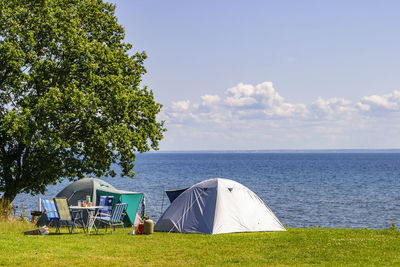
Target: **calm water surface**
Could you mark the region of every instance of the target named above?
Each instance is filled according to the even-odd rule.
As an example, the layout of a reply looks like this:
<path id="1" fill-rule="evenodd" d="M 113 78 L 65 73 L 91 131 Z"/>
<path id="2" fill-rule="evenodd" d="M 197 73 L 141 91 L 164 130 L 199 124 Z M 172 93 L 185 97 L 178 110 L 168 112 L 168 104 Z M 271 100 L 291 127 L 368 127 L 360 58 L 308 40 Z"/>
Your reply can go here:
<path id="1" fill-rule="evenodd" d="M 146 193 L 149 215 L 156 221 L 160 215 L 164 190 L 188 187 L 205 179 L 219 177 L 232 179 L 243 184 L 260 196 L 282 222 L 292 227 L 308 227 L 313 226 L 351 228 L 388 228 L 393 220 L 400 226 L 400 153 L 394 153 L 148 153 L 138 155 L 135 170 L 137 174 L 134 179 L 124 178 L 102 178 L 119 189 L 142 192 Z M 52 198 L 70 182 L 64 181 L 60 184 L 49 186 L 45 195 L 35 196 L 20 194 L 13 203 L 19 205 L 24 204 L 28 210 L 37 208 L 37 197 Z M 168 201 L 164 200 L 164 210 Z"/>

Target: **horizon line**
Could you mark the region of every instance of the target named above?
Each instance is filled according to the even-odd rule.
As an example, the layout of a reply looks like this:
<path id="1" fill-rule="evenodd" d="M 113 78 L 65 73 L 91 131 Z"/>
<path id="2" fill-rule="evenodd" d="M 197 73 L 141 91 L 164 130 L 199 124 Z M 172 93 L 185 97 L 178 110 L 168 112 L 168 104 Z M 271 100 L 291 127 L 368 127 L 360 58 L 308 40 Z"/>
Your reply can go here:
<path id="1" fill-rule="evenodd" d="M 194 149 L 192 150 L 160 150 L 156 151 L 152 150 L 147 152 L 154 153 L 188 153 L 192 152 L 199 153 L 314 153 L 373 153 L 400 153 L 400 148 L 393 148 L 371 149 L 365 148 L 360 149 L 352 148 L 350 149 L 228 149 L 214 150 L 210 149 L 198 150 Z"/>

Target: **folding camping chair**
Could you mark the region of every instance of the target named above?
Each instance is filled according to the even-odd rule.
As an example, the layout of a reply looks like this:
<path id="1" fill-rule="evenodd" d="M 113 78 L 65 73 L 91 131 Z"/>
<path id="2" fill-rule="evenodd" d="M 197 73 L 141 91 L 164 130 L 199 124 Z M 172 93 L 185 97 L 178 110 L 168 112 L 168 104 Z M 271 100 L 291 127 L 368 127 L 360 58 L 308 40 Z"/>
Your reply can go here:
<path id="1" fill-rule="evenodd" d="M 50 200 L 42 199 L 42 206 L 44 210 L 44 214 L 45 214 L 47 218 L 47 222 L 49 222 L 45 224 L 49 226 L 53 223 L 57 224 L 59 217 L 54 200 Z"/>
<path id="2" fill-rule="evenodd" d="M 98 205 L 101 206 L 108 207 L 105 209 L 100 209 L 99 212 L 99 217 L 106 217 L 110 215 L 112 210 L 114 200 L 114 196 L 100 196 L 99 203 Z"/>
<path id="3" fill-rule="evenodd" d="M 73 218 L 69 209 L 68 203 L 66 198 L 54 198 L 54 201 L 56 205 L 57 211 L 59 215 L 59 218 L 57 222 L 57 228 L 56 232 L 59 233 L 60 231 L 60 227 L 61 223 L 65 222 L 67 226 L 70 233 L 74 232 L 74 228 L 75 222 L 74 224 Z M 69 227 L 71 224 L 71 228 Z"/>
<path id="4" fill-rule="evenodd" d="M 110 226 L 111 230 L 111 234 L 113 232 L 113 228 L 115 228 L 115 226 L 122 226 L 124 231 L 124 225 L 123 218 L 125 214 L 125 211 L 128 205 L 127 203 L 117 203 L 112 210 L 111 214 L 101 214 L 100 212 L 96 218 L 100 223 L 102 223 L 106 225 L 106 232 L 107 230 L 107 226 Z M 98 232 L 97 228 L 96 227 L 96 232 Z"/>

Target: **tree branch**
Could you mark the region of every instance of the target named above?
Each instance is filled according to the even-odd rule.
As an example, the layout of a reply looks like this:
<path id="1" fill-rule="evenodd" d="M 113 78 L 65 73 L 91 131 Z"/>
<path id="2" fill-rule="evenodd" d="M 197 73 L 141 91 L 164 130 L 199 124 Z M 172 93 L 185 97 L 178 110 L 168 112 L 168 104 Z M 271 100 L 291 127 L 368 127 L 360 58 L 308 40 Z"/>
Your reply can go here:
<path id="1" fill-rule="evenodd" d="M 8 69 L 6 69 L 4 74 L 2 78 L 0 80 L 0 88 L 1 88 L 6 79 L 8 75 Z"/>

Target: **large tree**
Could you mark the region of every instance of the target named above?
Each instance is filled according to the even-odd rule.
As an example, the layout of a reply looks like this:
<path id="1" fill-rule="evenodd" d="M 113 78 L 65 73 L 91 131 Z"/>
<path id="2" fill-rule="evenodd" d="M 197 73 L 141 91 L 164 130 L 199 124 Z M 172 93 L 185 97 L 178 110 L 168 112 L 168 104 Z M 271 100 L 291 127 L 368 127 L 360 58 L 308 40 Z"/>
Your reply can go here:
<path id="1" fill-rule="evenodd" d="M 100 176 L 116 176 L 110 165 L 115 164 L 120 166 L 121 176 L 133 177 L 135 153 L 157 148 L 165 130 L 162 122 L 158 122 L 156 117 L 162 107 L 154 99 L 152 91 L 140 85 L 142 75 L 146 72 L 143 62 L 146 57 L 144 52 L 130 55 L 131 45 L 124 42 L 124 28 L 117 23 L 114 5 L 97 0 L 0 0 L 0 192 L 3 192 L 2 199 L 11 202 L 19 192 L 35 194 L 44 192 L 47 184 L 53 184 L 64 178 L 74 180 L 89 174 Z"/>

